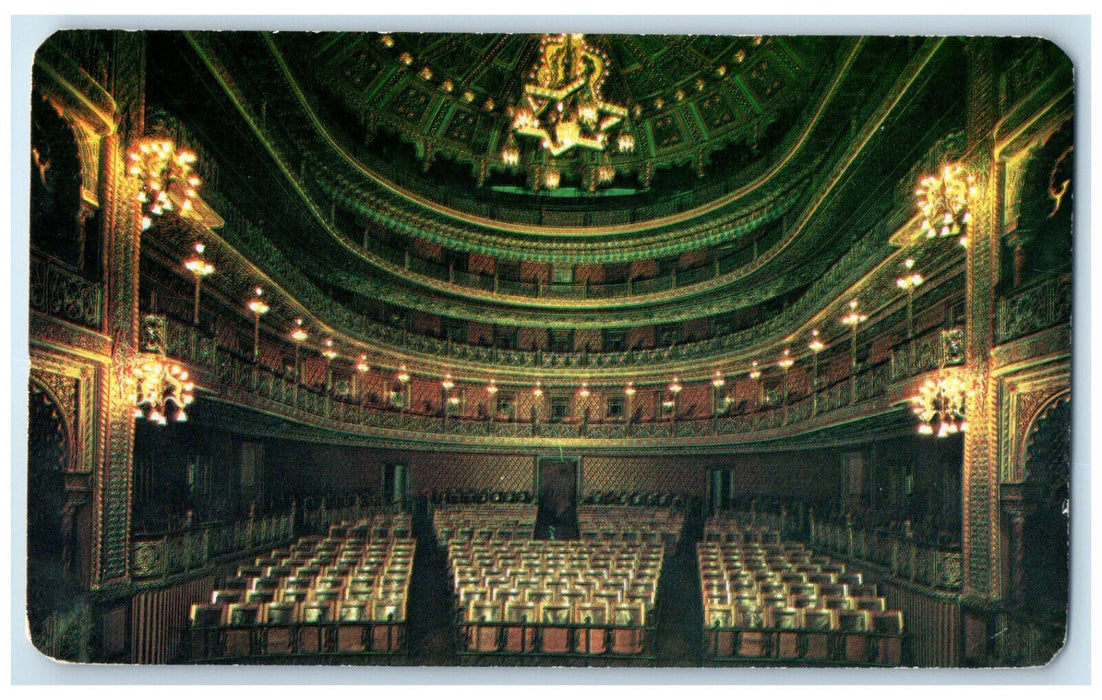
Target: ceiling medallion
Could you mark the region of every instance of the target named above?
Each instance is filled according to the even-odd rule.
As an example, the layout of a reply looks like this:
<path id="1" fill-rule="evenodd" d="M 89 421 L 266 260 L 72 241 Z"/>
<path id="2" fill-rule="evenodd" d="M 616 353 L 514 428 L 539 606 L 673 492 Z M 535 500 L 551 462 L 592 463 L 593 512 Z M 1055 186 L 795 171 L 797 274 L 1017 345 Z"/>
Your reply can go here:
<path id="1" fill-rule="evenodd" d="M 635 144 L 626 107 L 606 101 L 600 92 L 608 71 L 608 58 L 604 52 L 587 43 L 583 34 L 543 35 L 541 40 L 539 61 L 528 77 L 520 102 L 510 110 L 513 118 L 501 156 L 504 164 L 512 168 L 521 165 L 521 142 L 535 142 L 540 147 L 531 154 L 533 187 L 553 190 L 559 186 L 562 174 L 557 159 L 570 154 L 581 163 L 582 174 L 590 191 L 613 180 L 616 172 L 606 149 L 613 143 L 619 152 L 633 152 Z"/>

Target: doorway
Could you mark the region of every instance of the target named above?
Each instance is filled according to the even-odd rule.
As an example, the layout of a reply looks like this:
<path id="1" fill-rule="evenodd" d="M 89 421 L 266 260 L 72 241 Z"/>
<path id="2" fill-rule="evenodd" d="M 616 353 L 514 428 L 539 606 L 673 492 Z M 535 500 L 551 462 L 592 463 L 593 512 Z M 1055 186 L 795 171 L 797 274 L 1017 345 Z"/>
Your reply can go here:
<path id="1" fill-rule="evenodd" d="M 580 460 L 576 457 L 542 457 L 538 459 L 536 489 L 538 496 L 538 510 L 536 528 L 536 537 L 550 539 L 572 539 L 578 536 L 577 507 L 580 477 Z"/>

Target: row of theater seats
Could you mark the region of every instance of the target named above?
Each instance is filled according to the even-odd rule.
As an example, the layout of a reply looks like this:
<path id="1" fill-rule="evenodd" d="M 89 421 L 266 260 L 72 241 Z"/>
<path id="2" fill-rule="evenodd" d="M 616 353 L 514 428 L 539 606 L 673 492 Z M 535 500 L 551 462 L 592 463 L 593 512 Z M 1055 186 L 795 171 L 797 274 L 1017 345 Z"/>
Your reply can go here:
<path id="1" fill-rule="evenodd" d="M 390 654 L 404 649 L 407 598 L 416 541 L 390 535 L 405 528 L 401 519 L 389 521 L 384 539 L 371 539 L 368 535 L 384 531 L 379 522 L 370 520 L 334 527 L 328 537 L 303 537 L 289 548 L 273 550 L 268 556 L 258 557 L 253 565 L 239 566 L 238 573 L 213 592 L 211 602 L 191 605 L 188 655 L 195 661 L 259 659 L 272 656 L 327 654 Z"/>
<path id="2" fill-rule="evenodd" d="M 670 508 L 614 506 L 580 506 L 577 511 L 580 539 L 607 542 L 619 541 L 663 544 L 670 550 L 675 549 L 683 531 L 685 519 L 684 513 Z"/>
<path id="3" fill-rule="evenodd" d="M 582 499 L 582 505 L 617 505 L 641 507 L 645 506 L 654 507 L 679 507 L 686 501 L 684 496 L 676 494 L 652 492 L 602 491 L 596 491 L 588 494 Z"/>
<path id="4" fill-rule="evenodd" d="M 533 539 L 538 510 L 535 504 L 496 504 L 491 506 L 483 505 L 450 505 L 437 508 L 433 513 L 433 523 L 437 541 L 443 543 L 453 540 L 471 541 L 506 540 L 516 538 Z"/>
<path id="5" fill-rule="evenodd" d="M 773 544 L 781 542 L 781 535 L 767 526 L 761 525 L 742 524 L 738 519 L 727 517 L 717 517 L 713 516 L 705 523 L 703 538 L 704 542 L 747 544 Z"/>
<path id="6" fill-rule="evenodd" d="M 434 491 L 426 494 L 426 498 L 435 505 L 450 504 L 473 504 L 532 503 L 532 494 L 527 491 L 493 491 L 485 489 L 479 490 L 467 488 L 469 489 L 451 489 L 443 491 Z"/>
<path id="7" fill-rule="evenodd" d="M 448 543 L 448 562 L 454 586 L 461 649 L 473 653 L 638 656 L 650 649 L 656 620 L 655 597 L 663 560 L 663 547 L 659 544 L 546 540 L 517 540 L 476 543 L 454 540 Z"/>
<path id="8" fill-rule="evenodd" d="M 722 542 L 698 543 L 707 658 L 742 658 L 892 666 L 901 664 L 903 618 L 900 610 L 888 610 L 875 585 L 864 582 L 862 574 L 829 557 L 818 556 L 802 544 L 785 542 L 748 543 L 733 535 Z"/>

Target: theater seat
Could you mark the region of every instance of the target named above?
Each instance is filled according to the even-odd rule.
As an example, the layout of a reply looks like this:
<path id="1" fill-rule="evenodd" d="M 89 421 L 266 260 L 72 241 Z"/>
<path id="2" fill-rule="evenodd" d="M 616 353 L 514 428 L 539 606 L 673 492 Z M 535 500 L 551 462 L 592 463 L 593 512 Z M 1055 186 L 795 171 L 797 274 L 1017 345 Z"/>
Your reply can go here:
<path id="1" fill-rule="evenodd" d="M 536 618 L 536 604 L 514 600 L 506 603 L 504 609 L 504 617 L 507 622 L 525 624 L 519 625 L 510 625 L 505 628 L 505 636 L 504 647 L 506 651 L 519 653 L 524 652 L 531 652 L 535 650 L 536 636 L 536 629 L 533 624 Z"/>
<path id="2" fill-rule="evenodd" d="M 645 613 L 644 607 L 637 605 L 622 603 L 613 607 L 612 621 L 617 627 L 613 629 L 613 639 L 612 652 L 619 654 L 639 654 L 643 652 Z"/>
<path id="3" fill-rule="evenodd" d="M 868 611 L 850 610 L 838 612 L 838 622 L 839 628 L 843 633 L 843 640 L 846 661 L 855 664 L 866 664 L 869 660 L 869 615 Z"/>
<path id="4" fill-rule="evenodd" d="M 874 635 L 876 649 L 873 655 L 877 664 L 891 666 L 899 666 L 902 662 L 902 650 L 903 616 L 901 611 L 893 610 L 881 612 L 870 612 L 871 624 Z"/>
<path id="5" fill-rule="evenodd" d="M 575 651 L 582 653 L 597 654 L 604 654 L 607 650 L 607 628 L 603 626 L 608 620 L 608 612 L 606 606 L 602 605 L 589 603 L 590 604 L 578 604 L 573 607 L 572 618 L 573 623 L 581 626 L 576 630 Z"/>
<path id="6" fill-rule="evenodd" d="M 540 613 L 543 626 L 541 630 L 541 650 L 546 653 L 567 653 L 570 649 L 569 639 L 570 637 L 568 625 L 570 620 L 570 606 L 564 603 L 550 602 L 542 605 Z"/>
<path id="7" fill-rule="evenodd" d="M 363 652 L 369 647 L 368 633 L 371 627 L 371 613 L 374 607 L 370 601 L 343 601 L 338 603 L 337 614 L 338 625 L 337 634 L 337 650 L 341 652 Z"/>

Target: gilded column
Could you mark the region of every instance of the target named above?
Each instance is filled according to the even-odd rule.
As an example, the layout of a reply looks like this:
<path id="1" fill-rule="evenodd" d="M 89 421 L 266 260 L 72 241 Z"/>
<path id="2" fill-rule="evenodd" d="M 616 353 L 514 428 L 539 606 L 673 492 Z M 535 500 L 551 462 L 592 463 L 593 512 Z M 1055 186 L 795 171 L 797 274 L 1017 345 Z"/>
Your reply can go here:
<path id="1" fill-rule="evenodd" d="M 976 177 L 977 192 L 970 205 L 974 219 L 968 230 L 965 359 L 972 391 L 965 403 L 969 429 L 964 436 L 962 495 L 963 580 L 965 597 L 980 601 L 990 600 L 998 595 L 997 536 L 998 530 L 997 491 L 998 475 L 997 452 L 997 388 L 991 372 L 991 351 L 994 346 L 995 286 L 997 282 L 1001 170 L 994 158 L 993 131 L 997 117 L 997 90 L 991 42 L 977 42 L 966 51 L 968 70 L 968 167 Z"/>
<path id="2" fill-rule="evenodd" d="M 127 580 L 132 498 L 134 419 L 128 383 L 128 365 L 137 352 L 139 320 L 138 302 L 141 231 L 140 213 L 136 198 L 136 186 L 125 174 L 124 161 L 129 140 L 141 135 L 144 125 L 144 39 L 140 33 L 118 32 L 113 35 L 115 63 L 109 88 L 118 103 L 119 128 L 104 143 L 106 270 L 106 329 L 112 340 L 111 370 L 104 379 L 101 405 L 106 413 L 104 424 L 106 451 L 98 474 L 97 523 L 98 569 L 93 577 L 94 585 L 100 587 Z"/>

